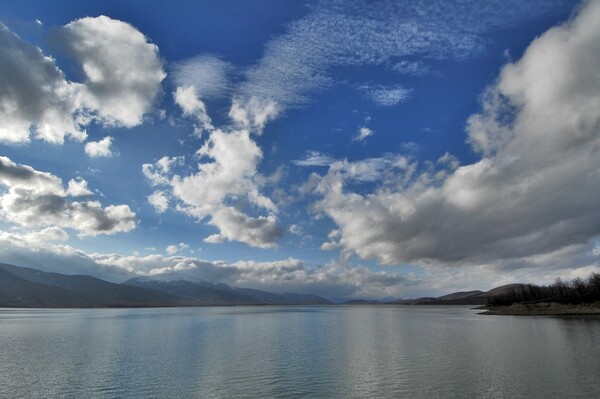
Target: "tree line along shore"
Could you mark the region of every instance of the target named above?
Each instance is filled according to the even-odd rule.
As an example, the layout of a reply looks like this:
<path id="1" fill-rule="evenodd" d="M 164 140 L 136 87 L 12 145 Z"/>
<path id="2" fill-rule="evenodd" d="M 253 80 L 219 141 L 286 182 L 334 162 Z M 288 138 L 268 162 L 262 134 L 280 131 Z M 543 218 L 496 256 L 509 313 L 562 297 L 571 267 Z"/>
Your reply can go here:
<path id="1" fill-rule="evenodd" d="M 489 298 L 488 304 L 480 308 L 487 310 L 482 314 L 513 315 L 600 315 L 600 273 L 591 273 L 587 279 L 579 278 L 564 282 L 561 278 L 556 279 L 554 283 L 547 286 L 530 284 L 520 285 Z"/>

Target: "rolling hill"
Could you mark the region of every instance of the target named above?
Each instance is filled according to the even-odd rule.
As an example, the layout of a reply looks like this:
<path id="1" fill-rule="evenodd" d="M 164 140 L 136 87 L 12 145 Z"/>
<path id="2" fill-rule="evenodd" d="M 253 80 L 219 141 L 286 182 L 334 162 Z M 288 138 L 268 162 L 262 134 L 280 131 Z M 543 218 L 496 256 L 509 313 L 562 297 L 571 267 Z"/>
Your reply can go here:
<path id="1" fill-rule="evenodd" d="M 405 305 L 483 305 L 488 304 L 490 298 L 497 295 L 501 295 L 510 290 L 523 286 L 523 284 L 511 284 L 497 287 L 485 292 L 477 290 L 473 291 L 469 291 L 457 292 L 438 297 L 425 297 L 414 299 L 404 299 L 394 301 L 390 303 Z"/>

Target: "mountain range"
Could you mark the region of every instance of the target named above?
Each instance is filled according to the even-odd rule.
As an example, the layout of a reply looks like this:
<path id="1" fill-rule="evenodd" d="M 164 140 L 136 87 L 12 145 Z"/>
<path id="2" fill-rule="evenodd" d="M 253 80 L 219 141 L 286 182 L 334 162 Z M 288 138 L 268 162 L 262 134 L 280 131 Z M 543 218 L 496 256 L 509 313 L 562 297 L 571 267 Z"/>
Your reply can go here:
<path id="1" fill-rule="evenodd" d="M 290 293 L 278 294 L 264 291 L 231 287 L 224 284 L 214 284 L 206 282 L 194 282 L 182 280 L 163 281 L 145 277 L 131 279 L 121 284 L 112 283 L 86 275 L 68 275 L 44 272 L 39 270 L 0 263 L 0 307 L 49 308 L 135 307 L 213 306 L 224 305 L 315 305 L 332 304 L 326 299 L 315 295 Z"/>
<path id="2" fill-rule="evenodd" d="M 165 280 L 149 277 L 139 277 L 128 280 L 120 284 L 108 282 L 94 277 L 83 275 L 69 275 L 46 272 L 29 268 L 0 263 L 0 307 L 47 308 L 141 307 L 217 306 L 246 305 L 333 305 L 330 300 L 316 295 L 292 293 L 275 293 L 253 289 L 232 287 L 222 283 L 198 282 L 183 280 Z M 354 299 L 341 303 L 347 305 L 377 305 L 384 304 L 407 305 L 480 305 L 487 304 L 490 297 L 518 288 L 522 284 L 511 284 L 486 291 L 472 291 L 458 292 L 438 297 L 425 297 L 414 299 L 401 299 L 389 301 Z"/>

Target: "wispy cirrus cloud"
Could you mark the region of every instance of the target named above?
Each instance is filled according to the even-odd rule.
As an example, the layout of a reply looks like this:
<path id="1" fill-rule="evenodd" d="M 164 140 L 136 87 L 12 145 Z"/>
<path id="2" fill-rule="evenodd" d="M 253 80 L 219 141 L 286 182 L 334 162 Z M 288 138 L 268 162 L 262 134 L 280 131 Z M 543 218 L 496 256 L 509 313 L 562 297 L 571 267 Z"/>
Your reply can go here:
<path id="1" fill-rule="evenodd" d="M 418 76 L 435 75 L 439 74 L 431 66 L 421 61 L 410 61 L 404 60 L 395 64 L 392 68 L 392 70 L 400 74 L 405 75 Z"/>
<path id="2" fill-rule="evenodd" d="M 408 99 L 412 91 L 399 85 L 390 86 L 376 85 L 362 85 L 358 88 L 364 95 L 376 104 L 380 106 L 394 106 Z"/>
<path id="3" fill-rule="evenodd" d="M 313 150 L 306 152 L 304 158 L 292 161 L 292 163 L 298 166 L 306 167 L 315 166 L 328 166 L 337 160 L 335 158 L 328 154 Z"/>
<path id="4" fill-rule="evenodd" d="M 484 50 L 486 42 L 485 33 L 500 26 L 509 26 L 517 21 L 526 19 L 532 16 L 566 9 L 572 2 L 558 0 L 545 2 L 534 9 L 519 1 L 493 1 L 485 4 L 475 1 L 452 3 L 441 1 L 381 2 L 375 7 L 368 1 L 319 1 L 309 6 L 306 16 L 289 24 L 287 32 L 268 43 L 263 57 L 244 73 L 245 77 L 235 92 L 237 97 L 247 100 L 253 97 L 274 101 L 281 109 L 308 102 L 311 92 L 335 84 L 328 73 L 332 66 L 347 66 L 366 65 L 387 67 L 390 62 L 402 71 L 423 71 L 426 66 L 402 58 L 420 56 L 435 60 L 446 59 L 463 59 Z M 383 91 L 373 94 L 388 106 L 392 100 L 396 104 L 403 98 L 401 89 L 397 88 L 384 95 Z"/>
<path id="5" fill-rule="evenodd" d="M 189 87 L 193 85 L 200 99 L 209 100 L 221 97 L 230 93 L 233 88 L 230 76 L 234 71 L 233 65 L 213 55 L 205 54 L 175 63 L 171 69 L 174 81 L 178 87 Z"/>

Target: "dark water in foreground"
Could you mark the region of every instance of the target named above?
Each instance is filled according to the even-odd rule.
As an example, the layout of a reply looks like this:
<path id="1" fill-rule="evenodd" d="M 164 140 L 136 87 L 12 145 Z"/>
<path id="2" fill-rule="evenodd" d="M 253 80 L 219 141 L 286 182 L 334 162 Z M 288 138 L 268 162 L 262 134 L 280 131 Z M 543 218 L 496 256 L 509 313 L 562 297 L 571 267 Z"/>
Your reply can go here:
<path id="1" fill-rule="evenodd" d="M 600 318 L 577 318 L 482 316 L 467 307 L 443 307 L 360 306 L 356 307 L 253 307 L 93 310 L 18 310 L 0 309 L 0 398 L 217 398 L 259 397 L 412 398 L 537 398 L 600 397 Z"/>

